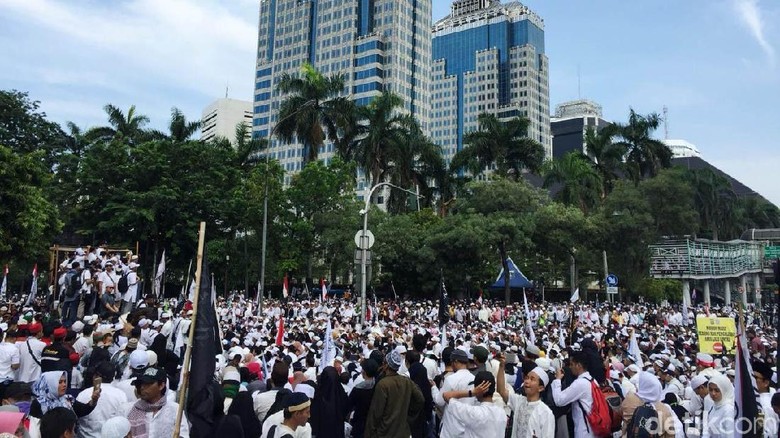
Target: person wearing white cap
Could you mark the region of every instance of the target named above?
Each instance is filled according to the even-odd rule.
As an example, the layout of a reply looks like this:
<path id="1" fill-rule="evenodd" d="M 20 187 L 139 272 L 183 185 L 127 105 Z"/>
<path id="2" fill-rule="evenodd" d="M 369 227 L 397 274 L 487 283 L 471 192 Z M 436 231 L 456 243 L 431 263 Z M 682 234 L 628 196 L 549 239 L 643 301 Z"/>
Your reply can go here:
<path id="1" fill-rule="evenodd" d="M 511 438 L 553 438 L 555 434 L 555 417 L 550 408 L 541 401 L 541 394 L 548 385 L 550 379 L 547 373 L 543 368 L 538 366 L 524 376 L 523 386 L 525 395 L 514 393 L 510 394 L 507 388 L 505 376 L 506 358 L 501 354 L 498 358 L 499 364 L 497 383 L 497 391 L 510 408 L 514 417 Z"/>
<path id="2" fill-rule="evenodd" d="M 99 438 L 125 438 L 130 436 L 131 427 L 128 419 L 123 416 L 118 416 L 108 419 L 102 426 Z"/>
<path id="3" fill-rule="evenodd" d="M 661 379 L 665 384 L 663 394 L 672 393 L 676 395 L 678 399 L 682 399 L 684 395 L 684 385 L 680 382 L 676 376 L 676 368 L 673 364 L 669 364 L 661 373 Z"/>

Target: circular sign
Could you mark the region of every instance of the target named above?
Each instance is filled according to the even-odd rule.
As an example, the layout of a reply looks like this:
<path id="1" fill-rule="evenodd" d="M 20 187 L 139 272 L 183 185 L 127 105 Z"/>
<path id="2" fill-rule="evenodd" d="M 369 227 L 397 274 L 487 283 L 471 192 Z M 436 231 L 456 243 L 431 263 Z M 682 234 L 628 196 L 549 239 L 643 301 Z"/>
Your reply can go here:
<path id="1" fill-rule="evenodd" d="M 715 352 L 718 353 L 722 353 L 723 351 L 723 344 L 720 342 L 715 342 L 712 347 Z"/>
<path id="2" fill-rule="evenodd" d="M 617 286 L 618 284 L 618 280 L 617 276 L 613 274 L 609 274 L 606 279 L 606 282 L 608 286 Z"/>
<path id="3" fill-rule="evenodd" d="M 375 238 L 373 234 L 370 230 L 366 230 L 364 235 L 363 231 L 361 230 L 356 233 L 354 240 L 357 248 L 364 250 L 370 249 L 373 245 L 375 241 Z"/>

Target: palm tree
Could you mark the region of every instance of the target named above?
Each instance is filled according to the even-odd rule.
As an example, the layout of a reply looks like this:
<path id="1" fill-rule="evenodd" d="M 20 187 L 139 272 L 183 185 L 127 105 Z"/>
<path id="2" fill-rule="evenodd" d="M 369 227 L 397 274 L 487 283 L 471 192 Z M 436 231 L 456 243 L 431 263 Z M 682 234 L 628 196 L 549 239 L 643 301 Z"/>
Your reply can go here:
<path id="1" fill-rule="evenodd" d="M 304 156 L 305 162 L 315 161 L 320 147 L 324 144 L 326 138 L 332 141 L 337 141 L 338 127 L 336 123 L 338 116 L 338 111 L 344 108 L 344 98 L 339 96 L 344 90 L 344 76 L 333 76 L 325 77 L 308 63 L 303 65 L 300 77 L 283 74 L 277 87 L 281 93 L 287 95 L 286 99 L 280 105 L 278 122 L 275 128 L 277 136 L 286 143 L 291 143 L 296 139 L 304 144 Z"/>
<path id="2" fill-rule="evenodd" d="M 580 152 L 573 151 L 558 159 L 547 161 L 543 167 L 542 173 L 544 178 L 543 184 L 546 189 L 555 184 L 560 184 L 560 188 L 555 195 L 556 199 L 564 204 L 576 206 L 585 213 L 598 203 L 602 183 L 601 178 L 590 159 Z"/>
<path id="3" fill-rule="evenodd" d="M 704 168 L 689 171 L 690 181 L 694 189 L 695 204 L 700 217 L 702 228 L 711 231 L 713 240 L 718 240 L 720 231 L 731 231 L 737 227 L 734 227 L 736 206 L 736 196 L 729 182 L 724 176 L 716 174 L 712 169 Z"/>
<path id="4" fill-rule="evenodd" d="M 616 144 L 626 149 L 626 165 L 628 172 L 636 184 L 642 178 L 655 176 L 660 169 L 671 167 L 672 152 L 663 142 L 651 138 L 651 133 L 660 125 L 660 116 L 655 113 L 645 116 L 637 114 L 634 110 L 630 109 L 628 124 L 619 125 L 619 133 L 621 140 Z"/>
<path id="5" fill-rule="evenodd" d="M 388 166 L 387 175 L 391 182 L 397 186 L 416 189 L 425 197 L 423 202 L 430 203 L 432 191 L 429 182 L 433 180 L 435 172 L 441 161 L 441 150 L 440 146 L 432 142 L 425 136 L 416 120 L 410 117 L 404 123 L 405 130 L 400 132 L 400 141 L 395 142 L 389 154 L 391 161 Z M 391 191 L 388 200 L 388 212 L 399 213 L 407 210 L 409 196 L 398 191 Z"/>
<path id="6" fill-rule="evenodd" d="M 253 138 L 248 135 L 250 127 L 242 122 L 236 125 L 235 132 L 235 147 L 236 165 L 243 170 L 249 170 L 263 159 L 261 152 L 267 148 L 269 142 L 264 138 Z"/>
<path id="7" fill-rule="evenodd" d="M 505 122 L 499 120 L 494 114 L 483 113 L 478 116 L 479 130 L 466 134 L 464 139 L 465 147 L 455 155 L 452 161 L 452 167 L 456 169 L 465 168 L 475 175 L 494 165 L 496 174 L 502 177 L 512 176 L 517 181 L 522 170 L 538 171 L 544 160 L 544 150 L 541 144 L 527 137 L 529 121 L 525 118 L 518 117 Z"/>
<path id="8" fill-rule="evenodd" d="M 201 121 L 187 121 L 183 113 L 178 108 L 174 107 L 171 110 L 171 119 L 169 123 L 169 138 L 174 142 L 184 142 L 190 139 L 201 128 Z"/>
<path id="9" fill-rule="evenodd" d="M 402 104 L 401 98 L 393 93 L 386 91 L 374 98 L 368 105 L 358 108 L 358 116 L 362 123 L 363 135 L 357 141 L 355 145 L 355 160 L 368 178 L 371 187 L 384 180 L 389 166 L 393 159 L 396 147 L 402 142 L 409 125 L 408 116 L 401 115 L 398 111 Z"/>
<path id="10" fill-rule="evenodd" d="M 613 143 L 613 139 L 618 135 L 619 127 L 614 124 L 610 124 L 597 131 L 590 127 L 586 130 L 585 137 L 585 141 L 587 154 L 593 161 L 594 168 L 601 178 L 601 192 L 600 196 L 603 201 L 612 190 L 614 185 L 614 181 L 619 178 L 619 171 L 623 166 L 622 160 L 626 153 L 625 146 Z"/>
<path id="11" fill-rule="evenodd" d="M 150 137 L 150 132 L 143 128 L 149 123 L 149 119 L 146 115 L 137 114 L 135 105 L 131 106 L 126 114 L 112 104 L 107 104 L 104 109 L 108 116 L 109 126 L 92 128 L 84 135 L 90 140 L 101 140 L 106 141 L 115 138 L 123 137 L 131 144 L 136 144 L 142 142 Z"/>

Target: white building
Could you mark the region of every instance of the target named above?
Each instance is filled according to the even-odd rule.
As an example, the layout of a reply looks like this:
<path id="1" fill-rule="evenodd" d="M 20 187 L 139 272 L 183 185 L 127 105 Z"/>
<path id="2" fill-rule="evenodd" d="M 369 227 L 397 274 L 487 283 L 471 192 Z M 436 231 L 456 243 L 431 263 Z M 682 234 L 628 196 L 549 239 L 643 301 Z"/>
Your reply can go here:
<path id="1" fill-rule="evenodd" d="M 276 88 L 282 74 L 299 75 L 304 63 L 309 63 L 326 76 L 341 74 L 345 80 L 344 96 L 349 96 L 361 105 L 367 104 L 386 89 L 400 96 L 403 103 L 403 112 L 416 116 L 424 132 L 428 132 L 430 100 L 431 33 L 430 28 L 432 19 L 431 0 L 260 0 L 260 11 L 254 104 L 253 135 L 257 138 L 268 138 L 277 122 L 279 106 L 285 98 Z M 304 164 L 303 144 L 286 144 L 272 138 L 269 152 L 286 171 L 285 184 L 289 183 L 292 174 L 301 170 Z M 327 141 L 318 152 L 318 158 L 327 163 L 334 154 L 334 146 Z M 363 189 L 363 182 L 359 181 L 359 190 Z"/>
<path id="2" fill-rule="evenodd" d="M 545 53 L 544 22 L 536 13 L 517 1 L 503 4 L 498 0 L 457 0 L 452 5 L 450 14 L 433 25 L 432 114 L 430 130 L 433 141 L 442 146 L 447 161 L 462 148 L 465 134 L 478 129 L 478 116 L 482 113 L 495 114 L 501 121 L 520 116 L 526 117 L 530 122 L 528 137 L 541 143 L 548 158 L 552 156 L 552 139 L 550 129 L 548 59 Z"/>
<path id="3" fill-rule="evenodd" d="M 698 149 L 695 145 L 685 140 L 677 139 L 665 139 L 661 141 L 668 146 L 671 150 L 673 154 L 673 158 L 701 157 L 700 151 Z"/>
<path id="4" fill-rule="evenodd" d="M 216 100 L 205 108 L 202 113 L 201 124 L 201 140 L 206 141 L 212 141 L 218 138 L 227 138 L 231 143 L 235 144 L 236 126 L 240 123 L 244 123 L 247 127 L 251 127 L 252 121 L 252 102 L 226 98 L 222 98 Z"/>

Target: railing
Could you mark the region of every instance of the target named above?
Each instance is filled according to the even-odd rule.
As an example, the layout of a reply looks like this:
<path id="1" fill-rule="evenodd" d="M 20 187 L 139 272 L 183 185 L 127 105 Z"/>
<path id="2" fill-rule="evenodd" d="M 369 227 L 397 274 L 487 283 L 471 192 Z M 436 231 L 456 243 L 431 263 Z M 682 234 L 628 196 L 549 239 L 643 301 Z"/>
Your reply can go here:
<path id="1" fill-rule="evenodd" d="M 656 278 L 702 279 L 715 278 L 732 278 L 748 273 L 758 273 L 762 271 L 764 263 L 764 248 L 761 243 L 741 241 L 719 242 L 700 239 L 696 240 L 687 239 L 681 240 L 669 241 L 649 246 L 651 260 L 650 275 Z"/>

